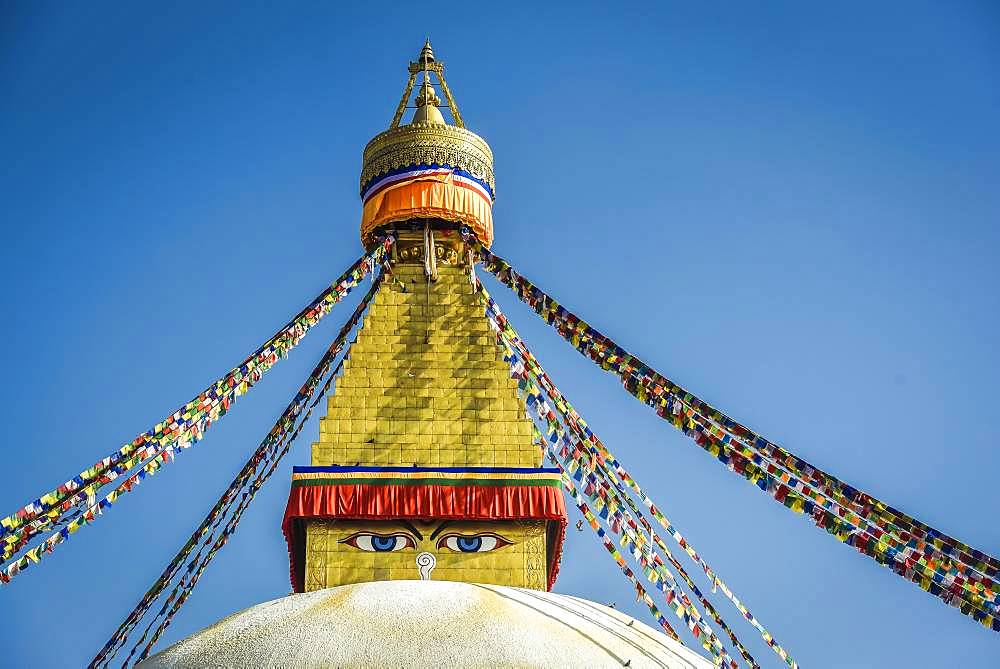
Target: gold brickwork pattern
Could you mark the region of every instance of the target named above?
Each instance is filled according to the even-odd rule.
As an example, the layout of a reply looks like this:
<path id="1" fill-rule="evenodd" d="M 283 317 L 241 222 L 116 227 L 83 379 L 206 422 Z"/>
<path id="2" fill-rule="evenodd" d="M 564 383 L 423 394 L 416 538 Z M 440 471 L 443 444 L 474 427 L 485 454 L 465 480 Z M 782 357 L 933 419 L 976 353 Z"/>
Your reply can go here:
<path id="1" fill-rule="evenodd" d="M 398 264 L 394 268 L 395 276 L 406 288 L 387 280 L 372 303 L 328 404 L 328 414 L 320 421 L 320 438 L 312 447 L 312 465 L 425 466 L 481 466 L 540 467 L 541 455 L 531 438 L 532 426 L 492 331 L 489 327 L 478 296 L 474 294 L 466 269 L 439 265 L 439 280 L 430 284 L 429 295 L 421 266 Z"/>
<path id="2" fill-rule="evenodd" d="M 343 542 L 358 531 L 384 532 L 393 522 L 347 521 L 312 521 L 307 524 L 305 591 L 312 591 L 345 584 L 385 580 L 415 580 L 421 578 L 415 559 L 419 551 L 430 551 L 436 556 L 436 565 L 430 575 L 433 580 L 444 580 L 523 587 L 541 590 L 546 590 L 546 537 L 544 521 L 520 521 L 462 522 L 462 530 L 468 532 L 492 532 L 503 536 L 511 544 L 492 551 L 480 553 L 462 553 L 436 547 L 436 542 L 426 538 L 418 540 L 415 548 L 390 552 L 364 552 Z M 432 522 L 420 525 L 425 531 L 438 523 Z"/>
<path id="3" fill-rule="evenodd" d="M 393 270 L 396 281 L 386 280 L 372 303 L 321 420 L 319 440 L 312 445 L 312 465 L 541 467 L 542 455 L 532 440 L 532 426 L 487 319 L 480 298 L 474 293 L 465 268 L 438 264 L 438 280 L 428 286 L 421 265 L 397 263 Z M 415 558 L 421 550 L 433 553 L 438 562 L 430 578 L 546 589 L 546 527 L 543 521 L 456 521 L 465 532 L 487 532 L 503 536 L 510 544 L 484 553 L 459 553 L 440 546 L 428 537 L 437 521 L 422 523 L 425 538 L 415 538 L 417 547 L 391 552 L 369 552 L 343 541 L 359 531 L 378 532 L 396 528 L 389 518 L 378 521 L 311 521 L 306 523 L 305 591 L 367 581 L 420 578 Z"/>

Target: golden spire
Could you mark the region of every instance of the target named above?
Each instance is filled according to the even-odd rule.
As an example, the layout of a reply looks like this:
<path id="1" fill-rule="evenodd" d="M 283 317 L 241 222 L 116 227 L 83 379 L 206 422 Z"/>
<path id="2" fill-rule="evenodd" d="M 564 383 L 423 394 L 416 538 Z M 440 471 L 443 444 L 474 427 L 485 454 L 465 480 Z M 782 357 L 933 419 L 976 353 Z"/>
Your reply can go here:
<path id="1" fill-rule="evenodd" d="M 425 43 L 421 50 L 418 61 L 424 63 L 432 62 L 435 60 L 432 48 L 428 36 L 425 40 Z"/>

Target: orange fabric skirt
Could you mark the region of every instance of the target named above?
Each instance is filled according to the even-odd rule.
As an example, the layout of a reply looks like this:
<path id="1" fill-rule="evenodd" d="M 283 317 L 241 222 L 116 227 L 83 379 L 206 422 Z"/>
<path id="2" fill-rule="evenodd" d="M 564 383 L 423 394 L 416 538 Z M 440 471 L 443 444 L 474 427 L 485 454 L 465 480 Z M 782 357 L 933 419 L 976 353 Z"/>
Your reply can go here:
<path id="1" fill-rule="evenodd" d="M 423 177 L 396 184 L 372 196 L 363 206 L 361 229 L 362 242 L 367 246 L 371 241 L 371 236 L 376 229 L 386 224 L 416 218 L 434 218 L 461 223 L 468 226 L 482 243 L 487 247 L 491 246 L 493 239 L 492 204 L 481 192 L 452 179 L 451 175 L 437 177 Z"/>

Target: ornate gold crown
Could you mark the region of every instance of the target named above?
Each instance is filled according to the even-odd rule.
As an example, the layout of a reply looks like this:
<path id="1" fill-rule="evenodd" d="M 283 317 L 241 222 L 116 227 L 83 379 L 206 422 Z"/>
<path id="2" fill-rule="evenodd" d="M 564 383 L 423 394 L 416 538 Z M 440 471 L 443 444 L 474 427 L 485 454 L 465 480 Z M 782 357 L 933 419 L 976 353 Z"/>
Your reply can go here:
<path id="1" fill-rule="evenodd" d="M 409 79 L 389 129 L 372 138 L 364 149 L 360 185 L 363 208 L 361 234 L 363 243 L 370 246 L 376 229 L 411 220 L 443 221 L 467 225 L 487 247 L 492 243 L 492 206 L 495 190 L 492 152 L 486 141 L 466 128 L 443 74 L 445 64 L 435 60 L 429 41 L 422 48 L 417 62 L 409 63 Z M 423 81 L 415 100 L 416 110 L 410 124 L 399 125 L 419 73 L 423 73 Z M 441 101 L 431 84 L 430 73 L 436 74 L 455 124 L 448 124 L 439 110 Z"/>
<path id="2" fill-rule="evenodd" d="M 418 122 L 389 129 L 375 136 L 364 148 L 360 187 L 362 192 L 371 181 L 398 168 L 422 165 L 446 165 L 466 171 L 488 184 L 495 194 L 495 182 L 492 150 L 484 139 L 463 127 L 424 122 Z"/>

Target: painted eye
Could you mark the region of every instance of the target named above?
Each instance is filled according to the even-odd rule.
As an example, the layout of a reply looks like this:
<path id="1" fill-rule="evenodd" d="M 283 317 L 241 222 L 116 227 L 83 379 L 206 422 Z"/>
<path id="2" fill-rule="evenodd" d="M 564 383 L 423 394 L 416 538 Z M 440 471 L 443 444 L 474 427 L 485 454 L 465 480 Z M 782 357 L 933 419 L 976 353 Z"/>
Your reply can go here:
<path id="1" fill-rule="evenodd" d="M 446 548 L 452 551 L 465 553 L 488 552 L 511 544 L 511 542 L 497 535 L 491 534 L 461 535 L 453 534 L 442 537 L 437 544 L 437 548 Z"/>
<path id="2" fill-rule="evenodd" d="M 409 536 L 405 534 L 382 535 L 370 533 L 358 533 L 340 542 L 365 551 L 374 552 L 385 552 L 398 551 L 407 548 L 415 548 L 415 541 Z"/>

